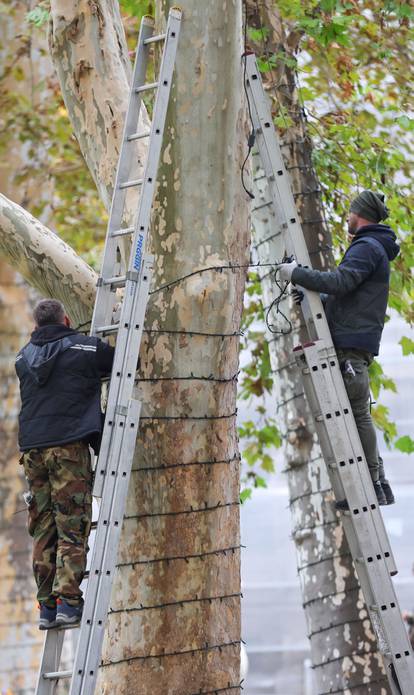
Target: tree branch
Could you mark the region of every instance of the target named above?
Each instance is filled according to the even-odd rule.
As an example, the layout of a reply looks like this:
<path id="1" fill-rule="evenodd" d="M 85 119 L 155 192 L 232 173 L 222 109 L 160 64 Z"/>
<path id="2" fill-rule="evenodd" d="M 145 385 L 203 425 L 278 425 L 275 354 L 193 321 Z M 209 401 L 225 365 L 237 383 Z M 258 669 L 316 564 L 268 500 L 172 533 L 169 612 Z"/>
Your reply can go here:
<path id="1" fill-rule="evenodd" d="M 34 287 L 44 296 L 54 297 L 62 301 L 72 321 L 76 324 L 84 323 L 91 316 L 95 295 L 96 275 L 92 268 L 75 253 L 71 247 L 21 207 L 4 196 L 0 193 L 0 253 L 9 264 L 14 268 Z"/>
<path id="2" fill-rule="evenodd" d="M 104 0 L 100 2 L 52 0 L 49 39 L 50 52 L 60 83 L 65 104 L 83 155 L 96 184 L 99 194 L 107 209 L 110 209 L 113 182 L 116 170 L 123 127 L 123 122 L 128 102 L 131 67 L 126 40 L 119 9 L 119 3 L 115 0 Z M 138 169 L 142 166 L 147 148 L 145 142 L 137 141 L 136 146 Z M 140 128 L 148 128 L 149 120 L 144 106 L 141 107 Z M 136 199 L 127 202 L 130 216 L 136 208 Z"/>

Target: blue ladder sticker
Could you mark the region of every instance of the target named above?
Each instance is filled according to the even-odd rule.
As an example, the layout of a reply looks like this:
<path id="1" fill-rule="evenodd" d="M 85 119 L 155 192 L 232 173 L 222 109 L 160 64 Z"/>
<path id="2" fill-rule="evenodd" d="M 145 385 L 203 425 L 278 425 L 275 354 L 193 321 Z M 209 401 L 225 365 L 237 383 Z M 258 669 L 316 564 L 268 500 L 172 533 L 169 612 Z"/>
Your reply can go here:
<path id="1" fill-rule="evenodd" d="M 144 238 L 142 234 L 140 234 L 138 239 L 134 260 L 134 269 L 139 270 L 141 266 L 143 242 Z"/>

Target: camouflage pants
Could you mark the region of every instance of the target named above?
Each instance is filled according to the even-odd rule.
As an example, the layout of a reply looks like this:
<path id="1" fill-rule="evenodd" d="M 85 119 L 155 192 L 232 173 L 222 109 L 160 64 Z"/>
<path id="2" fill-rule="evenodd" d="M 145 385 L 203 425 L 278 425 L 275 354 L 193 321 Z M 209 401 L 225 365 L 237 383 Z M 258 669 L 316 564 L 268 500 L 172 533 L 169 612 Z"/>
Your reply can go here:
<path id="1" fill-rule="evenodd" d="M 30 491 L 29 500 L 29 523 L 28 530 L 34 541 L 33 554 L 33 570 L 38 589 L 37 597 L 40 603 L 52 606 L 59 596 L 74 605 L 81 601 L 82 593 L 80 586 L 86 567 L 87 545 L 91 522 L 91 501 L 92 475 L 89 448 L 84 442 L 75 442 L 66 445 L 26 451 L 21 458 Z"/>

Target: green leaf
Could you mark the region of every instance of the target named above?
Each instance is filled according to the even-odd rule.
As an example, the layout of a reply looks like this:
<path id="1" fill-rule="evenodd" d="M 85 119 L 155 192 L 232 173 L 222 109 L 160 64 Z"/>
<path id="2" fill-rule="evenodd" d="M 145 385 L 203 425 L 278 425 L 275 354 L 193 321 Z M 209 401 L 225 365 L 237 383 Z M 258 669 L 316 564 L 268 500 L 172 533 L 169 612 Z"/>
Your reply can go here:
<path id="1" fill-rule="evenodd" d="M 255 487 L 267 488 L 267 484 L 265 480 L 265 479 L 260 476 L 256 475 L 255 478 Z"/>
<path id="2" fill-rule="evenodd" d="M 262 457 L 261 468 L 267 472 L 270 473 L 274 473 L 275 469 L 273 460 L 270 455 L 266 454 L 265 453 Z"/>
<path id="3" fill-rule="evenodd" d="M 242 490 L 240 494 L 240 500 L 241 504 L 242 504 L 252 497 L 252 489 L 250 488 L 246 488 Z"/>
<path id="4" fill-rule="evenodd" d="M 264 26 L 258 29 L 252 27 L 248 27 L 248 36 L 252 41 L 257 42 L 264 42 L 269 34 L 270 29 Z"/>
<path id="5" fill-rule="evenodd" d="M 414 341 L 411 339 L 407 337 L 404 336 L 400 339 L 399 344 L 401 345 L 403 354 L 405 356 L 414 353 Z"/>
<path id="6" fill-rule="evenodd" d="M 402 115 L 396 119 L 396 122 L 405 130 L 410 131 L 414 131 L 414 119 L 406 115 Z"/>
<path id="7" fill-rule="evenodd" d="M 41 5 L 39 5 L 32 10 L 26 13 L 26 18 L 27 22 L 34 24 L 38 28 L 47 22 L 49 17 L 49 12 L 46 8 Z"/>
<path id="8" fill-rule="evenodd" d="M 396 440 L 394 444 L 395 448 L 405 453 L 410 454 L 414 453 L 414 440 L 410 436 L 406 435 Z"/>

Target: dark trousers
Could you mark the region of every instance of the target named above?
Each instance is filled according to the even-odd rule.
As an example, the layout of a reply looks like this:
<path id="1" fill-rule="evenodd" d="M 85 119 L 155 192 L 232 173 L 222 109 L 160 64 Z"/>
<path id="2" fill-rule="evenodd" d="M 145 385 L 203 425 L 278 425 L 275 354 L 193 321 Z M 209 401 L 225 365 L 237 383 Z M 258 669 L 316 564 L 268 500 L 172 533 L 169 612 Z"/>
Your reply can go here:
<path id="1" fill-rule="evenodd" d="M 370 393 L 368 368 L 373 358 L 369 353 L 355 349 L 337 349 L 339 363 L 352 410 L 371 477 L 374 482 L 380 479 L 385 482 L 383 462 L 379 455 L 376 432 L 370 411 Z"/>
<path id="2" fill-rule="evenodd" d="M 28 499 L 29 532 L 33 539 L 33 570 L 38 590 L 37 597 L 39 602 L 52 606 L 60 596 L 75 606 L 81 601 L 82 593 L 80 586 L 85 571 L 92 510 L 92 475 L 89 448 L 84 442 L 76 442 L 61 446 L 25 451 L 20 460 L 23 465 L 30 492 Z"/>

